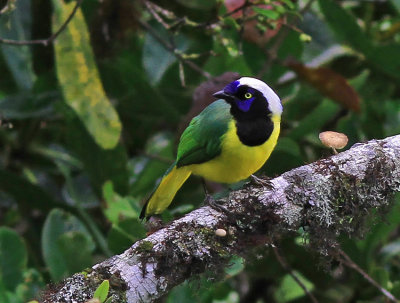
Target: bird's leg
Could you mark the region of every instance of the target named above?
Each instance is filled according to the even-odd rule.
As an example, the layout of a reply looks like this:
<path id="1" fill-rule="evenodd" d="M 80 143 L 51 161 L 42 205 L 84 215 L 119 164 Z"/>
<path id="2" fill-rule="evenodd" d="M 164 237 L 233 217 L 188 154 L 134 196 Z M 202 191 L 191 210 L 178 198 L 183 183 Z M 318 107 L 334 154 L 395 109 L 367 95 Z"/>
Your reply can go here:
<path id="1" fill-rule="evenodd" d="M 152 216 L 148 218 L 148 220 L 145 224 L 147 231 L 146 235 L 148 236 L 152 234 L 160 229 L 164 227 L 162 219 L 158 216 L 156 215 L 152 215 Z"/>
<path id="2" fill-rule="evenodd" d="M 202 178 L 203 189 L 204 189 L 205 194 L 205 198 L 204 202 L 206 206 L 207 205 L 213 208 L 218 211 L 222 212 L 226 214 L 229 214 L 230 212 L 227 208 L 218 203 L 208 192 L 204 178 Z"/>
<path id="3" fill-rule="evenodd" d="M 274 187 L 272 183 L 268 177 L 262 178 L 260 178 L 254 175 L 250 175 L 252 183 L 256 185 L 265 187 L 266 188 L 271 190 L 275 188 Z"/>
<path id="4" fill-rule="evenodd" d="M 205 200 L 204 200 L 206 205 L 215 206 L 213 205 L 217 204 L 216 200 L 210 195 L 207 188 L 206 183 L 204 178 L 200 179 L 202 180 L 203 189 L 205 194 Z"/>

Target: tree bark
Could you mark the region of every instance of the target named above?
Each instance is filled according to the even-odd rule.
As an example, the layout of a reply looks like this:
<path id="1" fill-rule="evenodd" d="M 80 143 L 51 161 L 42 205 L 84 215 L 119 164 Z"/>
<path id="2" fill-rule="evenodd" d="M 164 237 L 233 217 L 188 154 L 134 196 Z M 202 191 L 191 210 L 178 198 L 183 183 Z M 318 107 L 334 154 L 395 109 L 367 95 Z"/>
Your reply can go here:
<path id="1" fill-rule="evenodd" d="M 373 140 L 366 143 L 357 144 L 347 151 L 292 170 L 262 184 L 248 184 L 219 201 L 227 211 L 219 211 L 209 206 L 202 207 L 173 222 L 144 239 L 138 241 L 123 253 L 94 266 L 91 271 L 84 274 L 76 274 L 55 287 L 48 289 L 43 296 L 43 302 L 84 302 L 92 297 L 95 289 L 105 279 L 110 279 L 112 302 L 151 302 L 164 295 L 172 288 L 192 276 L 209 271 L 217 273 L 223 269 L 233 255 L 244 255 L 257 245 L 268 244 L 290 232 L 295 232 L 302 226 L 309 235 L 311 248 L 317 249 L 323 254 L 329 254 L 329 249 L 336 244 L 336 238 L 339 234 L 360 235 L 366 231 L 365 225 L 366 215 L 375 209 L 377 213 L 384 213 L 389 207 L 395 192 L 400 191 L 400 135 L 380 140 Z M 215 234 L 216 229 L 223 229 L 228 233 L 224 236 L 219 233 Z"/>

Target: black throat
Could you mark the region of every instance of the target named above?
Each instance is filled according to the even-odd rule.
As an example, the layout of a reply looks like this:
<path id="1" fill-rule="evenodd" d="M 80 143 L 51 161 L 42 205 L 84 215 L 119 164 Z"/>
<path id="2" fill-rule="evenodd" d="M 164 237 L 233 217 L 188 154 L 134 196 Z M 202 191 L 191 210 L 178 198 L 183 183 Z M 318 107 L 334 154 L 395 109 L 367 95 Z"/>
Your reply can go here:
<path id="1" fill-rule="evenodd" d="M 257 96 L 250 108 L 249 112 L 244 112 L 239 109 L 234 105 L 231 105 L 231 112 L 236 122 L 237 134 L 240 140 L 244 145 L 251 146 L 256 146 L 261 145 L 267 141 L 271 135 L 274 125 L 271 119 L 271 113 L 268 108 L 268 104 L 264 98 L 265 97 Z"/>

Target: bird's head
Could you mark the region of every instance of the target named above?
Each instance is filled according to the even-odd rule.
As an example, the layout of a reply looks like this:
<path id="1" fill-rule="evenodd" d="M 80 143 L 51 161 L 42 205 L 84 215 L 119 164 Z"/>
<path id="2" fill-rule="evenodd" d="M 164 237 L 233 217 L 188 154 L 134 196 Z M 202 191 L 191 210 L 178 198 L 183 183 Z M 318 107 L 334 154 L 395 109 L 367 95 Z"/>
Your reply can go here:
<path id="1" fill-rule="evenodd" d="M 267 84 L 260 80 L 249 77 L 243 77 L 228 84 L 224 89 L 213 94 L 214 97 L 223 99 L 231 105 L 234 111 L 238 110 L 243 113 L 264 111 L 264 109 L 275 115 L 281 115 L 282 111 L 282 105 L 279 97 Z"/>

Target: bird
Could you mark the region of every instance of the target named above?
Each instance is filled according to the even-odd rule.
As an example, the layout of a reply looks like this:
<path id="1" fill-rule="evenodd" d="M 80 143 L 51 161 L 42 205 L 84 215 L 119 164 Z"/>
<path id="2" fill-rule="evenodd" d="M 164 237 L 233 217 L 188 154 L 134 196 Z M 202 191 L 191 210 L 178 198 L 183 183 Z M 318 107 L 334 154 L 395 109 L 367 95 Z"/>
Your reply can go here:
<path id="1" fill-rule="evenodd" d="M 171 203 L 178 191 L 191 174 L 197 175 L 207 180 L 222 183 L 236 183 L 249 177 L 261 168 L 267 160 L 275 147 L 280 133 L 280 124 L 283 107 L 280 98 L 264 81 L 250 77 L 242 77 L 225 86 L 224 89 L 213 94 L 218 99 L 205 108 L 201 113 L 192 119 L 189 125 L 182 134 L 178 146 L 176 160 L 165 173 L 158 185 L 145 203 L 139 217 L 141 219 L 162 213 Z"/>

